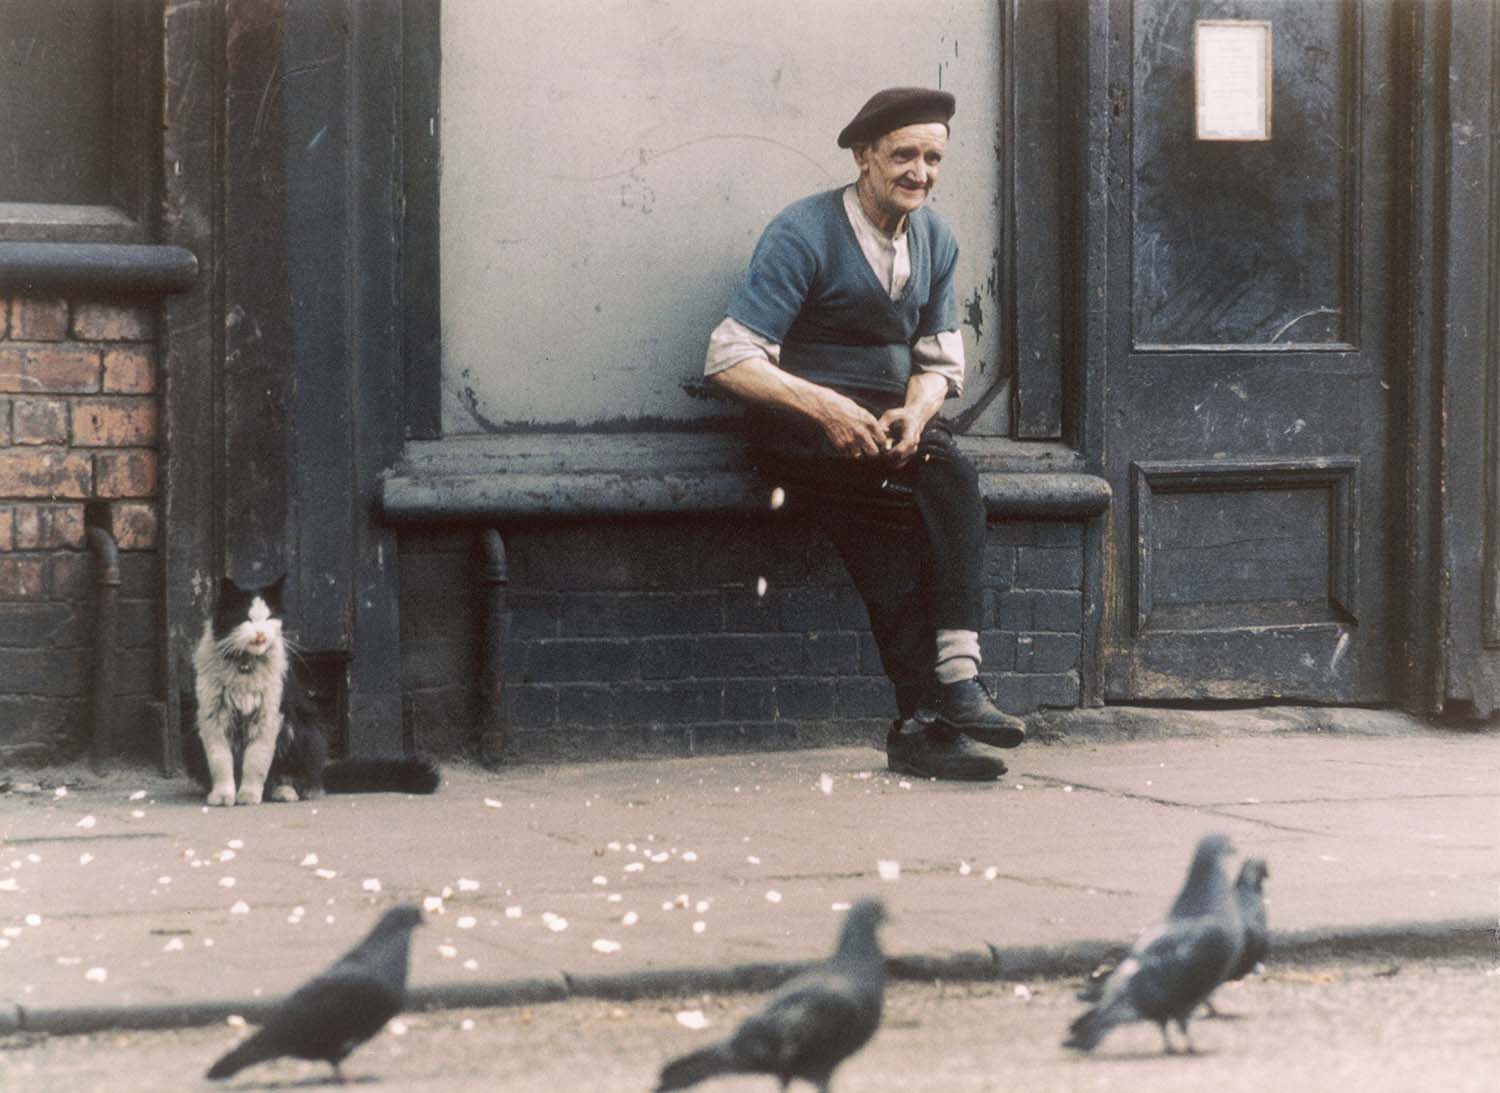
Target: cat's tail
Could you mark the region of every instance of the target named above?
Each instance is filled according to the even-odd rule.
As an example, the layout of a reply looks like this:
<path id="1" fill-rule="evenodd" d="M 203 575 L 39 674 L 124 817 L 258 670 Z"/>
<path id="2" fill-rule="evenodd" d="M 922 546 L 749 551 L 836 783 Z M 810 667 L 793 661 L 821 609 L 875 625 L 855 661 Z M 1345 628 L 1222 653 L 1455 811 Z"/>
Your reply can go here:
<path id="1" fill-rule="evenodd" d="M 401 758 L 355 758 L 330 762 L 323 770 L 323 789 L 329 793 L 394 792 L 429 795 L 437 790 L 441 780 L 440 770 L 435 762 L 425 757 L 413 756 Z"/>

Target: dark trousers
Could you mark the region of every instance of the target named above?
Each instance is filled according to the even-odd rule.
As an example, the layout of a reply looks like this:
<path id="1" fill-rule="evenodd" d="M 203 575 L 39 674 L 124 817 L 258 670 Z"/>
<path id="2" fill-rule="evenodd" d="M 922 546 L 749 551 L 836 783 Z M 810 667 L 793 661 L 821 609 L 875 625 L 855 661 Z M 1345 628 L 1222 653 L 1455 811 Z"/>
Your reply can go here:
<path id="1" fill-rule="evenodd" d="M 981 630 L 982 618 L 981 568 L 986 516 L 975 467 L 959 450 L 948 424 L 935 420 L 925 428 L 915 457 L 897 471 L 876 460 L 860 460 L 759 449 L 756 458 L 761 473 L 807 510 L 835 546 L 866 606 L 884 670 L 895 687 L 899 716 L 910 717 L 932 684 L 937 629 Z"/>

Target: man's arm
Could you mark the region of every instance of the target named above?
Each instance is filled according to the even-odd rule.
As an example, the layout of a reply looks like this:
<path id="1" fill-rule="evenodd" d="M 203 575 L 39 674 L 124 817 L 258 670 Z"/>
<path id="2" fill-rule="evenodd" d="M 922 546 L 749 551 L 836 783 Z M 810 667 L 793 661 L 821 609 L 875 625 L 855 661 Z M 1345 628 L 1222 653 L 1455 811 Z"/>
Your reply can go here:
<path id="1" fill-rule="evenodd" d="M 852 400 L 831 389 L 808 381 L 787 372 L 763 357 L 749 357 L 708 376 L 711 382 L 735 397 L 754 405 L 786 411 L 808 418 L 817 424 L 837 452 L 846 457 L 875 456 L 885 451 L 889 442 L 883 424 Z M 946 392 L 946 380 L 940 386 L 939 405 Z"/>

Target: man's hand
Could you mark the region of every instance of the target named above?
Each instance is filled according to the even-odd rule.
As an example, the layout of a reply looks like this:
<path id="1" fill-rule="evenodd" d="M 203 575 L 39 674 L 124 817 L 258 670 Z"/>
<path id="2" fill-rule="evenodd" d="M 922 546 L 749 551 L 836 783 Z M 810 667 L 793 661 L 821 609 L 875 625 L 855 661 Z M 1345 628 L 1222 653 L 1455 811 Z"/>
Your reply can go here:
<path id="1" fill-rule="evenodd" d="M 832 389 L 822 388 L 814 418 L 832 447 L 842 456 L 853 459 L 876 457 L 886 451 L 889 442 L 884 425 L 857 403 Z"/>
<path id="2" fill-rule="evenodd" d="M 905 403 L 882 414 L 878 421 L 882 433 L 888 440 L 887 463 L 894 468 L 900 468 L 910 461 L 916 453 L 923 431 L 941 406 L 947 392 L 947 380 L 935 373 L 917 372 L 908 383 Z"/>
<path id="3" fill-rule="evenodd" d="M 878 423 L 889 446 L 885 454 L 886 461 L 894 468 L 902 467 L 915 455 L 927 418 L 912 406 L 900 406 L 887 411 L 879 418 Z"/>

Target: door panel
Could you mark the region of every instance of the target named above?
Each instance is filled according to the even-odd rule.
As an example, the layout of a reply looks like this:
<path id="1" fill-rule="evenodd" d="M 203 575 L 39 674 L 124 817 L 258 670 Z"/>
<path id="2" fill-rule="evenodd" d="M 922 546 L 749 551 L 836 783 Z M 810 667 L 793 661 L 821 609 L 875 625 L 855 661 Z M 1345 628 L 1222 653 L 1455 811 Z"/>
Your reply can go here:
<path id="1" fill-rule="evenodd" d="M 1139 0 L 1112 5 L 1109 255 L 1103 297 L 1109 301 L 1105 457 L 1116 498 L 1108 532 L 1105 638 L 1106 697 L 1113 699 L 1301 699 L 1336 703 L 1390 698 L 1388 659 L 1392 515 L 1389 492 L 1396 385 L 1390 382 L 1393 134 L 1392 30 L 1385 4 Z M 1272 130 L 1268 141 L 1198 141 L 1194 124 L 1194 23 L 1203 20 L 1267 20 L 1272 41 Z"/>

